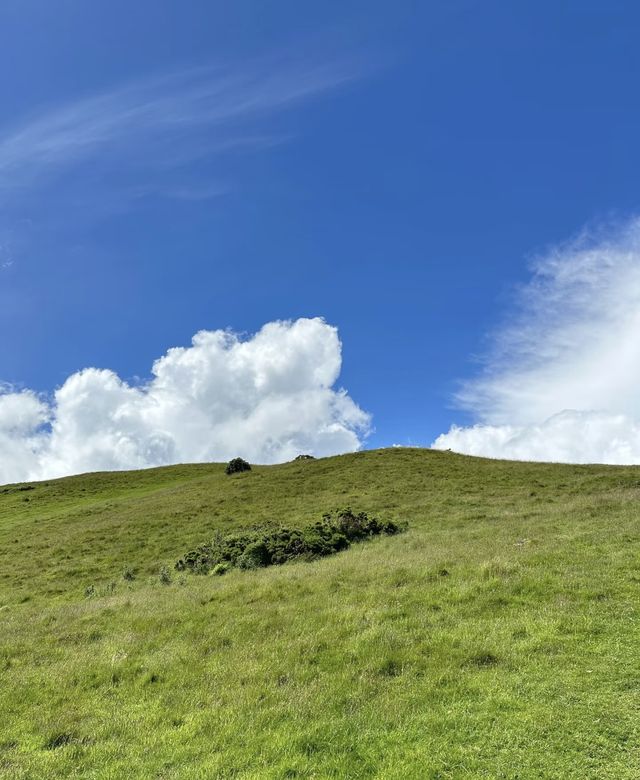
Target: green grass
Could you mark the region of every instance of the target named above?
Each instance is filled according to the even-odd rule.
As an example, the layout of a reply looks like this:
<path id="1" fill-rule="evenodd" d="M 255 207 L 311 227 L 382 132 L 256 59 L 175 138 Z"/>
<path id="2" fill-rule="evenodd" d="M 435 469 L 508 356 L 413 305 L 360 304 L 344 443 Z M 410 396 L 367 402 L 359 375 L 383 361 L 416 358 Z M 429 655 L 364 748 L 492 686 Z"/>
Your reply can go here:
<path id="1" fill-rule="evenodd" d="M 630 780 L 640 778 L 640 468 L 507 463 L 423 450 L 395 449 L 265 467 L 227 478 L 223 465 L 180 466 L 139 472 L 88 475 L 35 484 L 33 490 L 0 489 L 0 777 L 5 778 L 419 778 L 558 778 Z M 373 540 L 322 560 L 212 576 L 179 575 L 171 566 L 183 553 L 213 534 L 276 519 L 297 526 L 313 523 L 325 510 L 344 505 L 410 524 L 407 534 Z M 159 581 L 162 566 L 171 568 L 171 584 Z M 133 582 L 122 578 L 126 566 L 136 571 Z"/>

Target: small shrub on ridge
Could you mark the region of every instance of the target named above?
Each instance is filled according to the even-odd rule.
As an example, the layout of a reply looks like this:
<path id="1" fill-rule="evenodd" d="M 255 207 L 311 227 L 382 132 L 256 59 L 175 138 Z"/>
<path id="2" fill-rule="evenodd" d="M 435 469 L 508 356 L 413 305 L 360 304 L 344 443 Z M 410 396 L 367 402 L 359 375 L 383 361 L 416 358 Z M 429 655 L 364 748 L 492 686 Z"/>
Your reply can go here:
<path id="1" fill-rule="evenodd" d="M 251 470 L 251 465 L 242 458 L 238 457 L 231 460 L 227 465 L 225 471 L 228 476 L 233 474 Z"/>

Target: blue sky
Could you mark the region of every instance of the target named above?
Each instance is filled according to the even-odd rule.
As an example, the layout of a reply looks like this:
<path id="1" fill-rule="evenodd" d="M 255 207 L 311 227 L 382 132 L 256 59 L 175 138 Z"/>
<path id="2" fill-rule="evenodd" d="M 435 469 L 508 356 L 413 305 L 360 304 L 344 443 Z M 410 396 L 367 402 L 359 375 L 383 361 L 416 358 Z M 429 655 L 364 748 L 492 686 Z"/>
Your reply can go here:
<path id="1" fill-rule="evenodd" d="M 373 420 L 367 446 L 430 443 L 453 423 L 467 425 L 479 418 L 472 408 L 456 408 L 453 397 L 462 381 L 479 373 L 477 359 L 514 306 L 514 289 L 531 283 L 531 259 L 571 238 L 586 225 L 632 220 L 639 206 L 640 106 L 638 99 L 640 10 L 632 2 L 281 2 L 65 1 L 5 0 L 0 7 L 0 73 L 0 380 L 13 391 L 54 392 L 72 373 L 87 367 L 108 368 L 131 384 L 148 379 L 153 361 L 173 346 L 187 346 L 196 331 L 229 328 L 249 335 L 271 321 L 321 317 L 337 328 L 344 348 L 339 384 Z"/>

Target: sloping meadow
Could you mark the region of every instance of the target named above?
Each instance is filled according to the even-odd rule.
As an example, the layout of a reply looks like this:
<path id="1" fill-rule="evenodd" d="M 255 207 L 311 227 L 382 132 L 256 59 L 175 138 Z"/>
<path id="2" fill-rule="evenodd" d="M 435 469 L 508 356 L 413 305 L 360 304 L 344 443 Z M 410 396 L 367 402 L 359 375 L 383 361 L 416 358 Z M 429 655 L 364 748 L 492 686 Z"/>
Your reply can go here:
<path id="1" fill-rule="evenodd" d="M 637 778 L 640 774 L 637 740 L 637 656 L 640 595 L 640 469 L 497 462 L 422 450 L 396 449 L 266 467 L 226 476 L 223 464 L 184 466 L 131 473 L 91 475 L 4 489 L 0 494 L 0 773 L 9 778 L 225 778 L 347 777 L 414 778 Z M 367 533 L 334 556 L 308 550 L 282 565 L 266 565 L 262 547 L 255 566 L 239 564 L 249 545 L 261 543 L 272 558 L 299 534 L 317 543 L 346 534 L 336 525 L 344 521 L 363 530 L 370 521 L 399 528 L 407 521 L 408 533 Z M 238 536 L 248 541 L 222 577 L 213 574 L 222 548 Z M 185 551 L 204 551 L 209 557 L 200 577 L 186 563 Z M 328 508 L 351 506 L 351 514 L 336 512 L 322 518 Z"/>

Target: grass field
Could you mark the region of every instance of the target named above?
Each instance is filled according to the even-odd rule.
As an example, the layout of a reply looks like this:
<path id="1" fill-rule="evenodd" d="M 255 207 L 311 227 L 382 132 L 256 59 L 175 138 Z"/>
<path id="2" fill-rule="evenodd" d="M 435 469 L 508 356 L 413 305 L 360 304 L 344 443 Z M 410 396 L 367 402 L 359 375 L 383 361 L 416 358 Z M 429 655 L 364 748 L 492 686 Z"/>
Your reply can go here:
<path id="1" fill-rule="evenodd" d="M 419 778 L 557 778 L 635 780 L 640 777 L 640 468 L 509 463 L 416 449 L 392 449 L 265 467 L 227 478 L 222 464 L 179 466 L 132 473 L 93 474 L 32 485 L 33 489 L 0 488 L 0 778 Z M 271 520 L 304 526 L 343 504 L 410 525 L 406 533 L 360 544 L 329 558 L 216 576 L 181 575 L 171 567 L 179 556 L 214 533 Z M 158 574 L 163 565 L 171 569 L 172 582 L 164 585 Z M 133 581 L 122 578 L 127 567 L 136 573 Z"/>

